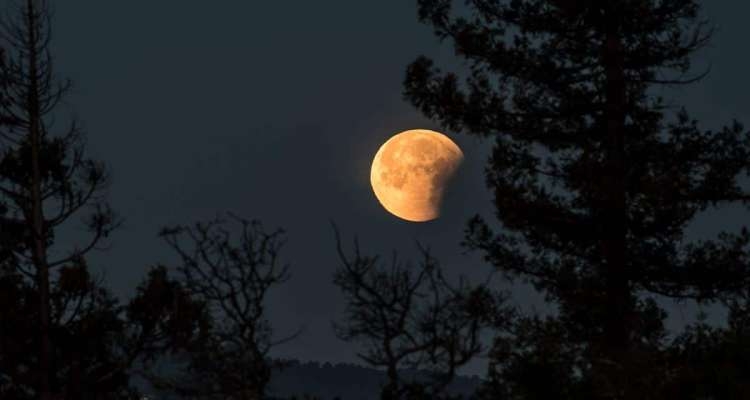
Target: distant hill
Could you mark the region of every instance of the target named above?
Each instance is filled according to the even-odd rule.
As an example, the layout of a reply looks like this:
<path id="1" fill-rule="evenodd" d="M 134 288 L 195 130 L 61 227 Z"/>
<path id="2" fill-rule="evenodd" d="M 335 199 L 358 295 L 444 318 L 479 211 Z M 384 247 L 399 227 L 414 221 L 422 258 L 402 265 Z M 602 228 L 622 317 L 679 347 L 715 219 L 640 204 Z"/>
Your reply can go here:
<path id="1" fill-rule="evenodd" d="M 293 395 L 309 394 L 325 400 L 331 400 L 338 396 L 341 400 L 379 400 L 379 392 L 381 385 L 387 379 L 384 372 L 353 364 L 339 364 L 291 361 L 291 365 L 287 368 L 273 376 L 269 388 L 269 394 L 277 398 L 288 398 Z M 461 395 L 467 398 L 477 389 L 481 382 L 479 377 L 468 377 L 458 376 L 448 388 L 449 393 L 455 395 Z M 405 372 L 406 376 L 412 377 L 422 375 L 415 371 Z"/>
<path id="2" fill-rule="evenodd" d="M 269 388 L 269 394 L 271 399 L 281 400 L 288 399 L 293 396 L 311 395 L 323 400 L 333 400 L 337 398 L 341 400 L 379 400 L 380 388 L 386 380 L 385 372 L 353 364 L 341 363 L 336 364 L 313 362 L 302 362 L 295 360 L 287 360 L 289 366 L 281 371 L 273 373 Z M 460 395 L 467 400 L 472 395 L 482 382 L 480 377 L 475 376 L 471 377 L 457 376 L 448 388 L 448 393 L 452 395 Z M 160 393 L 142 380 L 138 380 L 133 383 L 147 394 L 147 399 L 168 399 L 173 398 L 166 393 Z M 177 371 L 177 364 L 173 362 L 164 362 L 161 371 L 169 375 Z M 403 371 L 402 373 L 406 378 L 426 377 L 426 374 L 415 371 Z"/>

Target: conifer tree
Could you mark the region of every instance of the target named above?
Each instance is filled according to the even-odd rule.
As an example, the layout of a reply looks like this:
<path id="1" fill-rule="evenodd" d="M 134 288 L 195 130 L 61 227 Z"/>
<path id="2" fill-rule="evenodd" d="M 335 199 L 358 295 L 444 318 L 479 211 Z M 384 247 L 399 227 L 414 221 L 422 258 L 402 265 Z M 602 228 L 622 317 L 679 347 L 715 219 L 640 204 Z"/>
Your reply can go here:
<path id="1" fill-rule="evenodd" d="M 26 227 L 25 245 L 19 252 L 18 269 L 34 279 L 38 296 L 38 363 L 39 397 L 43 400 L 53 399 L 53 355 L 50 290 L 51 271 L 70 264 L 81 264 L 83 256 L 117 225 L 114 215 L 100 197 L 107 181 L 107 176 L 102 164 L 86 158 L 83 151 L 83 137 L 79 126 L 75 121 L 60 130 L 53 126 L 51 118 L 70 86 L 69 82 L 56 80 L 49 48 L 50 36 L 50 16 L 47 1 L 27 0 L 7 2 L 2 28 L 3 53 L 2 68 L 3 93 L 0 103 L 4 123 L 2 133 L 3 145 L 0 163 L 0 190 L 3 196 L 3 205 L 12 219 Z M 54 231 L 87 208 L 91 210 L 85 222 L 92 234 L 91 239 L 60 258 L 51 258 L 49 249 L 54 239 Z"/>
<path id="2" fill-rule="evenodd" d="M 2 3 L 0 31 L 0 196 L 0 399 L 131 399 L 137 395 L 130 385 L 130 379 L 138 363 L 151 361 L 169 348 L 184 345 L 198 329 L 203 307 L 185 296 L 180 285 L 167 277 L 163 269 L 154 269 L 128 304 L 122 305 L 92 273 L 87 262 L 87 254 L 98 247 L 119 222 L 103 197 L 109 178 L 103 164 L 86 157 L 84 135 L 75 117 L 66 125 L 61 124 L 65 117 L 58 107 L 70 87 L 70 82 L 57 80 L 50 51 L 51 19 L 49 4 L 43 0 L 14 0 Z M 90 235 L 68 250 L 55 245 L 62 227 L 73 225 L 81 218 Z M 148 308 L 138 306 L 145 301 L 149 302 Z"/>
<path id="3" fill-rule="evenodd" d="M 666 383 L 676 367 L 665 358 L 664 312 L 654 301 L 659 297 L 712 301 L 739 293 L 750 281 L 746 246 L 750 238 L 746 228 L 737 233 L 724 232 L 713 240 L 683 243 L 685 227 L 698 213 L 710 207 L 750 200 L 737 181 L 750 164 L 750 138 L 738 121 L 718 130 L 705 130 L 683 109 L 677 109 L 656 94 L 653 88 L 692 84 L 708 72 L 692 72 L 689 58 L 710 40 L 711 32 L 695 0 L 625 0 L 603 1 L 551 0 L 468 0 L 462 9 L 452 0 L 418 0 L 419 19 L 433 27 L 439 39 L 449 41 L 468 69 L 464 80 L 456 73 L 442 71 L 424 56 L 408 66 L 404 96 L 426 115 L 449 129 L 494 140 L 494 148 L 486 168 L 487 185 L 493 193 L 499 227 L 477 216 L 468 223 L 465 245 L 480 252 L 510 278 L 518 277 L 534 284 L 559 311 L 554 317 L 522 317 L 515 326 L 515 343 L 498 341 L 493 353 L 493 393 L 512 398 L 561 398 L 642 399 L 658 397 L 658 386 Z M 556 382 L 552 385 L 537 385 L 538 380 Z"/>

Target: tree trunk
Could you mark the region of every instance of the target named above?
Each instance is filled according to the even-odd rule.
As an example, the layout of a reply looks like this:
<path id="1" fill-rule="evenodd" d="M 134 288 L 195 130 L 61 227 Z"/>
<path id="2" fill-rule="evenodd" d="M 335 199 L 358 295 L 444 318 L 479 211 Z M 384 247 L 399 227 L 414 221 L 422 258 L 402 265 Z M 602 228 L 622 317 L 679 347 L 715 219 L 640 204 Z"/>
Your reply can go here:
<path id="1" fill-rule="evenodd" d="M 603 58 L 606 74 L 606 168 L 606 181 L 604 185 L 603 208 L 604 239 L 602 243 L 602 250 L 604 261 L 602 275 L 606 289 L 605 293 L 606 315 L 603 328 L 602 348 L 598 356 L 602 358 L 600 366 L 603 380 L 603 389 L 599 394 L 600 398 L 628 398 L 626 392 L 628 384 L 625 378 L 623 364 L 628 351 L 630 336 L 628 320 L 631 304 L 631 296 L 626 267 L 626 202 L 624 137 L 626 94 L 622 47 L 616 23 L 613 21 L 608 24 L 603 52 Z"/>
<path id="2" fill-rule="evenodd" d="M 47 264 L 46 243 L 46 228 L 44 224 L 44 214 L 42 201 L 40 161 L 41 131 L 41 120 L 38 87 L 37 27 L 35 12 L 34 0 L 27 0 L 27 4 L 28 54 L 28 71 L 29 79 L 27 111 L 31 150 L 31 197 L 32 253 L 32 260 L 35 266 L 37 283 L 39 294 L 40 351 L 39 356 L 39 396 L 41 400 L 52 400 L 51 378 L 52 368 L 52 348 L 50 335 L 49 268 Z"/>
<path id="3" fill-rule="evenodd" d="M 399 387 L 399 378 L 395 362 L 387 366 L 387 382 L 381 393 L 381 400 L 397 400 Z"/>

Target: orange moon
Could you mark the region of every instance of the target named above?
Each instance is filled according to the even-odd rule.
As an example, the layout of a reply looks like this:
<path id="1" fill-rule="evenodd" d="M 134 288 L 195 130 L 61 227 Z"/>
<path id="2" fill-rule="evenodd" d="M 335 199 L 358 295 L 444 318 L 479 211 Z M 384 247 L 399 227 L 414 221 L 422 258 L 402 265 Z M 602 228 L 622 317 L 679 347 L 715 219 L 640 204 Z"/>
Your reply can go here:
<path id="1" fill-rule="evenodd" d="M 439 216 L 444 190 L 463 159 L 463 153 L 453 141 L 441 133 L 429 130 L 417 129 L 398 133 L 385 142 L 378 150 L 372 162 L 370 180 L 375 195 L 384 208 L 397 217 L 414 222 L 423 222 L 435 219 Z"/>

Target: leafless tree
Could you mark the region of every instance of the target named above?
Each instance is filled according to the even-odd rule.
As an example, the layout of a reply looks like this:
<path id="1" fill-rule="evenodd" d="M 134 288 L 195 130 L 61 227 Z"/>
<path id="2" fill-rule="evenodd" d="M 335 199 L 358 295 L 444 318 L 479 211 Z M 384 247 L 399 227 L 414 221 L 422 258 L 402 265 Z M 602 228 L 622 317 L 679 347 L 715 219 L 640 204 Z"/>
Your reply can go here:
<path id="1" fill-rule="evenodd" d="M 267 233 L 260 222 L 247 220 L 229 213 L 226 218 L 219 217 L 206 223 L 162 229 L 161 235 L 180 256 L 181 262 L 179 269 L 186 288 L 194 297 L 207 304 L 213 317 L 210 332 L 200 346 L 190 351 L 187 371 L 193 384 L 168 384 L 185 397 L 207 399 L 262 399 L 273 369 L 278 364 L 270 358 L 269 352 L 273 347 L 296 337 L 299 332 L 280 340 L 274 340 L 266 312 L 265 301 L 269 290 L 285 282 L 289 277 L 289 266 L 280 262 L 280 252 L 285 242 L 283 230 Z M 238 240 L 234 241 L 231 226 L 238 226 Z"/>
<path id="2" fill-rule="evenodd" d="M 445 389 L 455 375 L 456 370 L 480 354 L 483 348 L 480 338 L 483 329 L 490 325 L 502 325 L 510 315 L 511 310 L 503 305 L 505 296 L 491 293 L 484 285 L 472 286 L 463 278 L 454 286 L 443 275 L 437 261 L 425 247 L 418 246 L 422 258 L 417 266 L 400 262 L 395 252 L 389 265 L 380 262 L 379 257 L 363 255 L 356 238 L 354 242 L 354 254 L 350 257 L 343 251 L 338 231 L 334 228 L 341 267 L 335 272 L 334 282 L 346 296 L 347 311 L 343 321 L 333 324 L 337 334 L 342 340 L 362 343 L 364 350 L 357 355 L 370 366 L 386 369 L 387 383 L 382 389 L 381 398 L 385 400 L 427 398 L 445 398 Z M 429 379 L 408 378 L 403 375 L 404 370 L 429 371 Z"/>

